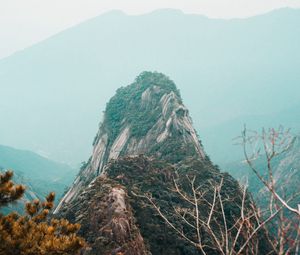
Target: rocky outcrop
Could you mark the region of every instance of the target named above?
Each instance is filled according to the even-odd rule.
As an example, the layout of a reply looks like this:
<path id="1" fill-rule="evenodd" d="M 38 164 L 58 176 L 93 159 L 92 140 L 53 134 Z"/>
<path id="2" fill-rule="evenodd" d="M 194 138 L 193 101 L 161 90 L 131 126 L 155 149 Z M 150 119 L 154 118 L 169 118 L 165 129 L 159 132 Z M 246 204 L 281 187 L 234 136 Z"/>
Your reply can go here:
<path id="1" fill-rule="evenodd" d="M 145 255 L 149 254 L 139 230 L 137 226 L 125 187 L 104 176 L 97 179 L 93 182 L 79 195 L 77 199 L 66 212 L 65 217 L 73 221 L 81 224 L 80 234 L 86 238 L 88 245 L 81 253 L 86 255 L 93 254 L 109 255 L 113 254 L 136 255 Z"/>
<path id="2" fill-rule="evenodd" d="M 178 193 L 174 192 L 174 180 L 178 180 L 178 185 L 183 188 L 184 192 L 191 192 L 189 180 L 193 179 L 198 188 L 202 192 L 204 201 L 213 201 L 214 186 L 223 181 L 222 195 L 227 198 L 224 204 L 228 227 L 234 227 L 234 221 L 239 215 L 242 196 L 238 183 L 229 175 L 221 172 L 206 156 L 197 135 L 192 125 L 192 121 L 186 108 L 183 104 L 179 93 L 174 83 L 162 74 L 146 72 L 138 76 L 134 83 L 124 88 L 120 88 L 107 105 L 103 121 L 95 138 L 93 154 L 87 163 L 83 166 L 74 183 L 56 209 L 55 214 L 81 224 L 80 234 L 85 237 L 89 245 L 82 253 L 87 254 L 118 254 L 137 255 L 141 254 L 166 255 L 195 255 L 200 254 L 199 250 L 185 241 L 172 228 L 168 227 L 156 211 L 144 198 L 143 194 L 150 194 L 160 208 L 174 223 L 178 229 L 183 229 L 194 238 L 194 229 L 189 225 L 180 225 L 180 221 L 174 212 L 174 208 L 181 210 L 191 209 L 191 204 L 186 202 Z M 206 252 L 211 255 L 218 254 L 204 230 L 203 237 L 207 245 Z M 199 206 L 200 215 L 208 217 L 209 209 L 209 203 L 203 202 Z M 214 220 L 220 228 L 223 223 L 222 213 L 214 215 Z M 244 205 L 250 208 L 248 199 Z M 264 247 L 258 247 L 265 254 Z"/>
<path id="3" fill-rule="evenodd" d="M 77 177 L 72 186 L 61 201 L 56 210 L 56 214 L 64 204 L 69 202 L 77 197 L 80 193 L 94 178 L 102 173 L 107 163 L 111 160 L 130 155 L 134 156 L 142 154 L 166 160 L 175 163 L 186 157 L 194 157 L 204 160 L 205 154 L 196 132 L 192 125 L 192 121 L 190 117 L 187 109 L 183 104 L 179 93 L 174 83 L 162 74 L 145 72 L 138 77 L 135 82 L 128 87 L 118 90 L 116 95 L 112 98 L 108 104 L 105 112 L 103 121 L 95 138 L 92 157 L 86 166 Z"/>

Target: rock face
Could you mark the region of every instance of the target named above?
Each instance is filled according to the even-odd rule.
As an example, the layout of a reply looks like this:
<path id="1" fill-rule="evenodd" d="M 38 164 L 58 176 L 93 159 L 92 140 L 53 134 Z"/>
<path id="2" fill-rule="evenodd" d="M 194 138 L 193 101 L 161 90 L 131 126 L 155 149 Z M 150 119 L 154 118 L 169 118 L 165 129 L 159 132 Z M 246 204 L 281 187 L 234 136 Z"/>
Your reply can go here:
<path id="1" fill-rule="evenodd" d="M 207 200 L 213 199 L 213 193 L 214 185 L 224 181 L 223 195 L 229 197 L 224 204 L 224 210 L 227 215 L 229 226 L 238 215 L 240 209 L 235 205 L 235 201 L 240 201 L 242 196 L 238 183 L 230 175 L 221 173 L 217 167 L 213 165 L 205 153 L 194 129 L 188 111 L 183 104 L 179 93 L 174 83 L 162 74 L 158 73 L 145 72 L 138 76 L 133 84 L 118 90 L 116 94 L 108 103 L 103 120 L 94 141 L 94 150 L 92 156 L 82 168 L 73 184 L 56 209 L 55 214 L 81 224 L 80 234 L 85 237 L 89 245 L 82 253 L 87 254 L 123 254 L 130 255 L 137 254 L 190 255 L 201 254 L 197 249 L 185 241 L 169 227 L 165 223 L 153 208 L 139 194 L 150 194 L 164 212 L 175 221 L 174 215 L 169 213 L 176 208 L 184 209 L 189 206 L 177 193 L 173 192 L 175 179 L 179 180 L 180 186 L 187 190 L 189 185 L 186 180 L 195 177 L 195 183 L 202 191 Z M 204 203 L 198 206 L 202 215 L 208 215 L 210 204 Z M 208 247 L 207 254 L 218 254 L 215 249 Z M 221 214 L 217 214 L 214 219 L 222 225 Z M 188 226 L 183 226 L 188 233 L 194 231 Z M 259 247 L 262 254 L 266 254 L 263 247 Z M 208 240 L 204 233 L 203 240 Z"/>
<path id="2" fill-rule="evenodd" d="M 103 176 L 97 179 L 86 188 L 85 191 L 80 194 L 74 203 L 72 203 L 72 210 L 67 211 L 66 217 L 81 224 L 81 232 L 85 237 L 90 246 L 84 250 L 84 254 L 97 254 L 106 255 L 115 254 L 138 255 L 145 255 L 149 254 L 146 248 L 142 237 L 134 219 L 133 212 L 129 202 L 126 188 L 111 180 Z"/>
<path id="3" fill-rule="evenodd" d="M 78 175 L 71 188 L 61 201 L 55 212 L 58 212 L 64 203 L 68 203 L 77 197 L 80 193 L 95 177 L 100 175 L 109 161 L 125 156 L 134 156 L 142 154 L 154 157 L 158 159 L 164 159 L 170 162 L 175 163 L 187 157 L 195 157 L 201 160 L 205 160 L 205 154 L 197 136 L 187 109 L 183 104 L 178 90 L 176 88 L 175 84 L 162 74 L 146 72 L 137 77 L 136 81 L 128 87 L 119 89 L 116 94 L 107 105 L 103 121 L 95 138 L 93 153 L 87 164 Z"/>

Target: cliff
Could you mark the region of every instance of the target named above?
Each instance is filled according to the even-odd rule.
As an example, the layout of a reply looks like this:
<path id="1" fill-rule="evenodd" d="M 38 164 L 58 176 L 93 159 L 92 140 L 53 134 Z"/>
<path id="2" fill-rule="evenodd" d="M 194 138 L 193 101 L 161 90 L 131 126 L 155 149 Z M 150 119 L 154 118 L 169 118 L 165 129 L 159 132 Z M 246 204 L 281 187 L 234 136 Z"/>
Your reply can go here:
<path id="1" fill-rule="evenodd" d="M 61 216 L 81 224 L 80 234 L 87 239 L 88 247 L 81 252 L 85 254 L 123 254 L 130 255 L 137 254 L 190 255 L 201 254 L 198 248 L 191 245 L 166 224 L 153 207 L 143 199 L 143 194 L 150 194 L 162 211 L 175 222 L 176 227 L 181 228 L 193 238 L 193 228 L 186 224 L 180 226 L 180 218 L 171 212 L 175 210 L 189 210 L 191 205 L 184 200 L 181 195 L 173 191 L 175 179 L 186 194 L 191 192 L 188 180 L 194 179 L 194 183 L 203 194 L 203 203 L 198 204 L 201 215 L 207 217 L 209 213 L 210 203 L 213 199 L 215 186 L 223 181 L 222 196 L 226 197 L 223 208 L 227 218 L 228 227 L 233 227 L 235 219 L 239 216 L 242 193 L 238 184 L 229 174 L 223 173 L 212 163 L 206 155 L 192 123 L 188 110 L 183 104 L 180 94 L 175 85 L 168 77 L 159 73 L 143 72 L 131 85 L 118 89 L 115 96 L 108 102 L 103 119 L 95 138 L 93 154 L 80 171 L 72 186 L 61 201 L 55 212 L 57 217 Z M 213 247 L 208 235 L 203 228 L 203 240 L 207 245 L 206 254 L 219 254 Z M 222 213 L 217 213 L 213 219 L 219 227 L 223 226 Z M 258 248 L 264 255 L 266 251 L 262 241 Z M 244 206 L 250 208 L 248 195 Z"/>
<path id="2" fill-rule="evenodd" d="M 100 125 L 99 130 L 93 143 L 94 147 L 92 156 L 82 170 L 75 180 L 71 188 L 61 201 L 56 210 L 57 213 L 64 203 L 68 203 L 75 199 L 82 190 L 97 176 L 103 173 L 106 165 L 110 160 L 114 160 L 128 155 L 133 156 L 142 154 L 175 163 L 187 157 L 193 157 L 204 161 L 205 155 L 202 146 L 198 138 L 187 109 L 183 104 L 179 92 L 174 83 L 162 74 L 156 73 L 145 72 L 136 78 L 135 82 L 127 87 L 118 89 L 115 96 L 108 102 L 103 121 Z"/>

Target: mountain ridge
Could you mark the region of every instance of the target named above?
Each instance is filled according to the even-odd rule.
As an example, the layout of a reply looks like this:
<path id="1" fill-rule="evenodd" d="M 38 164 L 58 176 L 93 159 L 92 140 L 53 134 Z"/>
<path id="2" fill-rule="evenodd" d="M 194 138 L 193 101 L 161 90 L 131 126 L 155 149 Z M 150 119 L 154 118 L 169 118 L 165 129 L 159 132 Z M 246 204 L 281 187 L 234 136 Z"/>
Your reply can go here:
<path id="1" fill-rule="evenodd" d="M 78 28 L 78 27 L 97 20 L 98 19 L 107 16 L 114 16 L 112 15 L 131 17 L 139 17 L 150 16 L 154 14 L 158 15 L 162 13 L 164 14 L 168 14 L 172 15 L 177 14 L 184 16 L 193 16 L 196 18 L 201 18 L 210 20 L 230 22 L 233 21 L 239 21 L 262 17 L 269 15 L 277 15 L 284 12 L 295 13 L 300 11 L 300 8 L 283 7 L 268 11 L 264 13 L 252 16 L 241 18 L 215 18 L 209 17 L 203 14 L 185 13 L 181 9 L 167 8 L 157 9 L 146 13 L 134 15 L 128 14 L 126 12 L 117 9 L 108 11 L 102 14 L 94 16 L 79 23 L 75 24 L 56 33 L 23 49 L 19 50 L 15 52 L 10 55 L 0 59 L 0 63 L 6 60 L 27 50 L 63 34 L 67 31 Z"/>
<path id="2" fill-rule="evenodd" d="M 36 42 L 33 44 L 26 47 L 22 49 L 17 50 L 9 55 L 2 58 L 0 58 L 0 63 L 2 62 L 1 61 L 11 57 L 20 53 L 34 46 L 50 39 L 68 30 L 76 27 L 84 23 L 89 22 L 100 17 L 113 14 L 137 17 L 149 15 L 157 13 L 157 14 L 166 12 L 167 13 L 171 13 L 169 12 L 180 14 L 198 17 L 201 17 L 212 20 L 228 21 L 241 20 L 245 20 L 250 19 L 254 17 L 258 17 L 267 15 L 272 14 L 278 14 L 276 13 L 287 11 L 292 12 L 296 12 L 300 10 L 300 8 L 282 7 L 281 8 L 277 8 L 260 14 L 248 16 L 248 17 L 226 18 L 216 18 L 207 16 L 203 14 L 191 13 L 186 13 L 179 9 L 173 8 L 164 8 L 158 9 L 144 13 L 140 14 L 128 14 L 125 12 L 121 10 L 117 9 L 111 10 L 106 12 L 87 19 L 80 22 L 69 27 L 63 29 L 59 31 L 52 35 L 50 35 L 46 38 Z"/>
<path id="3" fill-rule="evenodd" d="M 45 151 L 50 158 L 75 164 L 87 158 L 92 149 L 90 145 L 95 132 L 100 110 L 105 108 L 105 104 L 114 93 L 120 84 L 130 84 L 132 77 L 144 70 L 159 70 L 171 76 L 180 86 L 181 93 L 193 117 L 196 126 L 202 129 L 225 121 L 240 115 L 275 112 L 288 107 L 299 101 L 299 73 L 297 69 L 300 60 L 298 46 L 300 44 L 299 29 L 300 16 L 296 10 L 295 15 L 283 10 L 277 15 L 266 15 L 247 20 L 219 21 L 197 18 L 187 15 L 177 19 L 177 15 L 166 19 L 163 15 L 131 17 L 116 15 L 96 18 L 92 23 L 88 22 L 65 32 L 0 63 L 0 92 L 2 96 L 0 114 L 6 124 L 0 136 L 1 143 L 8 144 L 18 148 L 27 148 L 33 151 Z M 22 132 L 16 130 L 21 122 L 23 127 Z"/>

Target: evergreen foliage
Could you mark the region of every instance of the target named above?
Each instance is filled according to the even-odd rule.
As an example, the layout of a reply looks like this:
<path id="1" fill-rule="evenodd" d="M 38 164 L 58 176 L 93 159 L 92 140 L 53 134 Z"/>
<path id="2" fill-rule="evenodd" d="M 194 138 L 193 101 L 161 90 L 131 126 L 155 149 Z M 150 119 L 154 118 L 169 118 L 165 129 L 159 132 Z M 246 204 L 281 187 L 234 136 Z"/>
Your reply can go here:
<path id="1" fill-rule="evenodd" d="M 190 226 L 186 224 L 180 225 L 181 220 L 174 212 L 174 208 L 181 210 L 190 209 L 190 204 L 186 203 L 174 190 L 174 181 L 175 179 L 186 195 L 191 195 L 191 191 L 188 179 L 196 177 L 195 183 L 205 195 L 206 202 L 199 203 L 199 211 L 204 218 L 208 216 L 209 211 L 209 203 L 213 201 L 213 193 L 214 185 L 224 179 L 224 185 L 220 195 L 226 199 L 223 205 L 227 220 L 228 228 L 234 228 L 235 220 L 239 217 L 242 194 L 238 182 L 229 175 L 221 172 L 213 166 L 210 161 L 203 161 L 187 158 L 176 165 L 176 169 L 173 165 L 166 162 L 148 158 L 142 155 L 138 157 L 127 157 L 119 159 L 110 163 L 107 168 L 107 177 L 118 182 L 121 185 L 127 188 L 128 193 L 142 235 L 150 247 L 152 254 L 176 255 L 178 254 L 193 255 L 200 254 L 198 250 L 184 241 L 158 216 L 156 211 L 143 200 L 134 194 L 150 194 L 159 207 L 166 215 L 178 228 L 182 227 L 184 232 L 192 236 L 194 229 Z M 208 243 L 207 254 L 213 255 L 221 254 L 212 248 L 212 241 L 210 236 L 204 231 L 204 240 Z M 268 242 L 260 242 L 258 248 L 261 254 L 268 254 L 269 248 Z M 215 221 L 222 226 L 223 222 L 220 206 L 216 210 Z M 247 195 L 245 203 L 245 207 L 251 211 L 250 202 L 250 197 Z M 258 237 L 263 238 L 263 233 L 259 232 Z M 218 231 L 217 224 L 213 229 Z"/>
<path id="2" fill-rule="evenodd" d="M 0 172 L 0 208 L 3 206 L 5 206 L 10 203 L 15 201 L 22 197 L 25 191 L 25 187 L 22 185 L 15 185 L 12 180 L 13 174 L 13 172 L 11 171 L 6 171 L 6 172 L 2 174 Z"/>
<path id="3" fill-rule="evenodd" d="M 153 104 L 157 105 L 157 101 L 160 100 L 163 94 L 173 91 L 180 99 L 180 93 L 173 81 L 163 74 L 162 73 L 145 71 L 136 78 L 135 82 L 128 86 L 119 88 L 116 92 L 116 94 L 108 103 L 106 109 L 106 118 L 107 130 L 110 130 L 111 134 L 111 140 L 114 141 L 118 134 L 119 134 L 123 119 L 126 119 L 131 128 L 131 135 L 137 137 L 144 136 L 150 128 L 154 125 L 157 118 L 161 113 L 162 111 L 148 112 L 152 114 L 145 114 L 145 110 L 141 111 L 140 106 L 141 102 L 140 102 L 142 94 L 151 86 L 158 86 L 160 89 L 155 95 Z"/>
<path id="4" fill-rule="evenodd" d="M 5 216 L 0 213 L 0 255 L 39 255 L 74 254 L 84 246 L 85 244 L 84 240 L 76 235 L 76 234 L 80 227 L 80 224 L 70 224 L 66 219 L 53 219 L 49 221 L 48 216 L 54 205 L 55 193 L 53 192 L 47 196 L 45 201 L 35 200 L 27 203 L 25 209 L 26 213 L 22 216 L 14 212 Z M 0 175 L 0 207 L 5 206 L 9 203 L 17 201 L 24 194 L 25 188 L 23 185 L 16 185 L 11 181 L 13 174 L 10 170 Z"/>
<path id="5" fill-rule="evenodd" d="M 55 190 L 56 196 L 55 204 L 59 201 L 66 187 L 72 183 L 76 173 L 76 170 L 64 164 L 58 163 L 43 157 L 31 151 L 21 150 L 6 146 L 0 145 L 0 173 L 2 169 L 13 169 L 13 176 L 11 180 L 16 183 L 22 183 L 26 188 L 22 201 L 21 199 L 0 209 L 0 213 L 7 214 L 14 211 L 22 214 L 24 206 L 24 201 L 26 200 L 30 201 L 36 199 L 42 199 L 49 194 L 50 191 Z"/>

